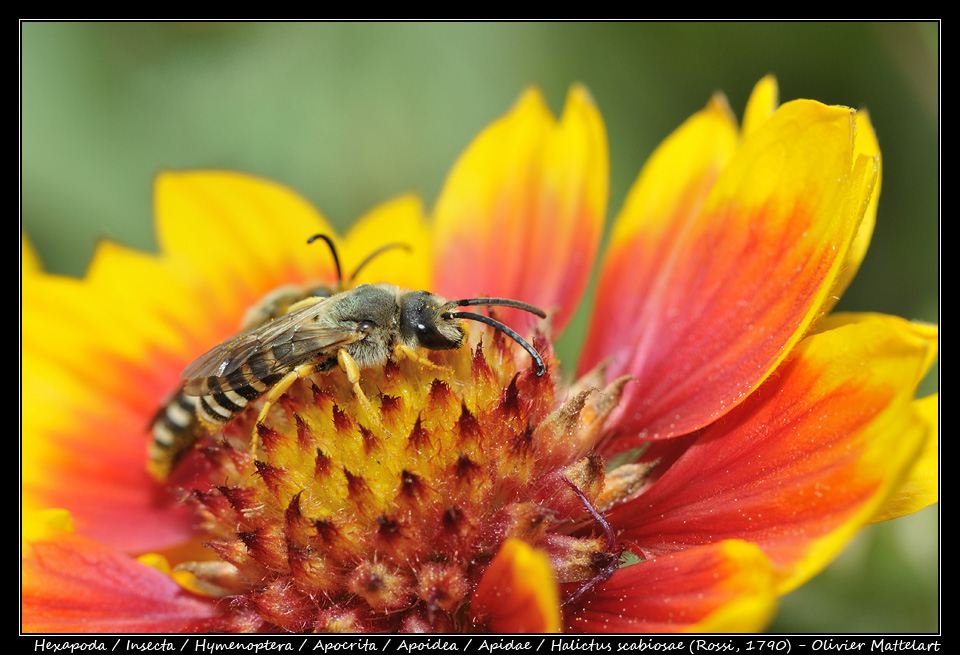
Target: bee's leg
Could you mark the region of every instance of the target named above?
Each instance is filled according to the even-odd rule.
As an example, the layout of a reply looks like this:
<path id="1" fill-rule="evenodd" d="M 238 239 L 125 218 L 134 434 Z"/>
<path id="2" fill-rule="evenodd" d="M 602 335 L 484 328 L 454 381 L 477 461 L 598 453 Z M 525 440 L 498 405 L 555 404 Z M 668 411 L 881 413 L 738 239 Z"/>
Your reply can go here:
<path id="1" fill-rule="evenodd" d="M 437 373 L 443 373 L 449 375 L 453 373 L 452 369 L 434 363 L 428 359 L 417 354 L 415 350 L 404 344 L 398 343 L 394 348 L 394 359 L 402 356 L 418 364 L 424 368 L 431 370 Z"/>
<path id="2" fill-rule="evenodd" d="M 354 393 L 358 401 L 364 409 L 371 420 L 378 421 L 378 417 L 372 405 L 360 386 L 360 369 L 353 357 L 342 347 L 337 354 L 338 363 L 347 376 L 348 381 L 351 383 Z"/>
<path id="3" fill-rule="evenodd" d="M 316 362 L 311 362 L 295 368 L 288 373 L 275 385 L 270 389 L 264 397 L 264 403 L 258 415 L 253 433 L 251 439 L 252 452 L 255 453 L 258 445 L 258 428 L 261 426 L 273 404 L 283 396 L 283 395 L 296 380 L 304 378 L 312 374 L 316 369 Z"/>

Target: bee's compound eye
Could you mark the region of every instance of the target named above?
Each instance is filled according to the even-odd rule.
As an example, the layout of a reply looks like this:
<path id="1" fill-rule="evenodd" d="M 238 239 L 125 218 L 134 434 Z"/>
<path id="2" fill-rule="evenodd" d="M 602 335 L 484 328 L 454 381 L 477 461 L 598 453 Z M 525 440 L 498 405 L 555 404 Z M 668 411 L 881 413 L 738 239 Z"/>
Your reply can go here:
<path id="1" fill-rule="evenodd" d="M 429 324 L 419 323 L 415 326 L 418 341 L 421 346 L 429 349 L 440 350 L 453 349 L 459 347 L 461 340 L 456 332 L 446 334 L 439 329 L 437 325 Z"/>

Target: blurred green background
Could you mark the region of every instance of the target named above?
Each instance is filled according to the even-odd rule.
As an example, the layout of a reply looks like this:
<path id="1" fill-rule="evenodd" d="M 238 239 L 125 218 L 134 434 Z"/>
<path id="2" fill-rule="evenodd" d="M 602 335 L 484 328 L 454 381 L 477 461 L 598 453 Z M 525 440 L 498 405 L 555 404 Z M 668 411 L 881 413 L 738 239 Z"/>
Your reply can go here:
<path id="1" fill-rule="evenodd" d="M 453 161 L 479 129 L 506 111 L 527 84 L 540 85 L 556 113 L 571 82 L 586 83 L 604 116 L 611 148 L 611 215 L 616 212 L 645 159 L 662 138 L 721 89 L 739 116 L 754 83 L 767 72 L 778 76 L 782 100 L 805 97 L 869 110 L 883 151 L 883 188 L 875 237 L 861 271 L 838 308 L 877 311 L 930 321 L 939 320 L 939 28 L 937 23 L 281 23 L 61 23 L 21 22 L 22 225 L 49 271 L 82 276 L 97 240 L 107 238 L 150 251 L 155 248 L 151 212 L 152 178 L 159 169 L 229 168 L 259 175 L 287 184 L 314 202 L 340 230 L 377 203 L 406 191 L 418 192 L 430 207 Z M 785 599 L 771 632 L 931 632 L 939 630 L 939 506 L 865 531 L 827 571 Z M 579 346 L 583 313 L 561 344 L 569 361 Z M 935 371 L 920 393 L 938 389 Z"/>

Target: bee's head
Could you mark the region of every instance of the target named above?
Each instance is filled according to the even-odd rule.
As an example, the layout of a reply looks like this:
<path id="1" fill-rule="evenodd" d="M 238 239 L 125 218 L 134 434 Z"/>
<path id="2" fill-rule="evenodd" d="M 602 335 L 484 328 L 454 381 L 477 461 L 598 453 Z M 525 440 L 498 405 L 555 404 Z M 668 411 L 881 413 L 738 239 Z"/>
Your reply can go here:
<path id="1" fill-rule="evenodd" d="M 417 291 L 404 294 L 401 304 L 400 328 L 403 341 L 411 347 L 422 347 L 434 350 L 446 350 L 460 348 L 465 337 L 465 331 L 459 321 L 451 317 L 445 317 L 444 314 L 448 308 L 444 299 L 425 291 Z"/>
<path id="2" fill-rule="evenodd" d="M 542 376 L 546 369 L 542 358 L 539 353 L 516 332 L 502 323 L 487 316 L 470 312 L 455 311 L 458 307 L 471 306 L 507 306 L 530 312 L 542 318 L 547 317 L 544 311 L 529 304 L 509 299 L 497 298 L 476 298 L 447 301 L 434 294 L 424 291 L 405 293 L 401 303 L 401 333 L 403 341 L 409 346 L 414 348 L 418 346 L 434 350 L 446 350 L 460 348 L 465 338 L 465 331 L 459 319 L 475 320 L 489 325 L 502 332 L 524 347 L 538 365 L 538 376 Z"/>

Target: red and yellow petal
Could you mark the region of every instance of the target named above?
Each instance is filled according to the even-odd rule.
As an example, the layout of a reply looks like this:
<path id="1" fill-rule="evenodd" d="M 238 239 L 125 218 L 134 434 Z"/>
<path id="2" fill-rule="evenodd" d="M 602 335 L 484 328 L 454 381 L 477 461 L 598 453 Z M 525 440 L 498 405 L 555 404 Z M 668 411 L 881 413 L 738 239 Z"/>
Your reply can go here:
<path id="1" fill-rule="evenodd" d="M 658 147 L 644 167 L 614 224 L 610 246 L 604 258 L 597 287 L 597 299 L 592 313 L 593 317 L 580 362 L 580 373 L 584 374 L 606 358 L 613 357 L 623 360 L 616 370 L 624 370 L 627 358 L 648 349 L 658 351 L 656 325 L 658 307 L 670 290 L 665 272 L 682 265 L 677 247 L 698 219 L 705 199 L 736 149 L 737 141 L 736 125 L 724 98 L 717 95 L 699 112 L 690 118 Z"/>
<path id="2" fill-rule="evenodd" d="M 127 297 L 104 289 L 96 275 L 83 281 L 38 274 L 23 302 L 23 505 L 26 512 L 48 507 L 68 508 L 73 514 L 79 532 L 120 549 L 134 551 L 157 548 L 182 541 L 192 532 L 187 509 L 161 496 L 144 471 L 147 425 L 157 405 L 164 375 L 178 375 L 161 355 L 166 335 L 162 326 L 147 327 L 143 324 L 157 313 L 143 313 L 144 299 L 128 289 Z M 162 287 L 169 293 L 178 289 L 172 282 Z M 101 246 L 99 254 L 120 248 Z M 122 268 L 127 271 L 143 272 L 140 268 Z M 156 280 L 139 277 L 140 281 L 151 283 Z"/>
<path id="3" fill-rule="evenodd" d="M 471 623 L 497 633 L 548 633 L 560 631 L 560 615 L 559 592 L 549 558 L 546 554 L 531 547 L 521 540 L 513 538 L 506 540 L 478 583 L 471 602 L 470 615 Z"/>
<path id="4" fill-rule="evenodd" d="M 627 543 L 635 543 L 645 555 L 656 556 L 729 538 L 739 538 L 758 544 L 785 576 L 781 589 L 790 590 L 824 567 L 854 533 L 874 516 L 914 462 L 927 434 L 927 423 L 914 411 L 913 394 L 935 348 L 935 337 L 927 326 L 918 326 L 896 318 L 875 316 L 862 320 L 861 316 L 803 340 L 792 357 L 745 402 L 704 430 L 689 448 L 645 493 L 611 510 L 607 515 Z"/>
<path id="5" fill-rule="evenodd" d="M 437 201 L 435 212 L 435 243 L 438 292 L 449 298 L 483 295 L 515 298 L 556 312 L 554 328 L 561 329 L 575 309 L 589 278 L 604 223 L 608 191 L 608 153 L 605 129 L 595 105 L 581 86 L 570 90 L 561 120 L 555 122 L 538 90 L 527 91 L 509 114 L 492 124 L 478 136 L 454 166 Z M 525 316 L 511 322 L 522 325 L 528 320 Z"/>
<path id="6" fill-rule="evenodd" d="M 40 530 L 46 534 L 33 534 L 24 548 L 22 563 L 22 627 L 25 632 L 60 632 L 93 633 L 127 632 L 140 633 L 210 631 L 219 612 L 214 602 L 187 593 L 170 577 L 153 568 L 86 538 L 56 529 Z"/>
<path id="7" fill-rule="evenodd" d="M 611 578 L 600 584 L 583 600 L 567 612 L 564 623 L 568 631 L 585 632 L 641 632 L 645 633 L 686 632 L 755 632 L 768 625 L 777 605 L 776 579 L 773 568 L 761 550 L 753 544 L 732 540 L 682 551 L 619 569 Z"/>
<path id="8" fill-rule="evenodd" d="M 872 195 L 878 172 L 878 158 L 856 148 L 857 115 L 850 109 L 797 100 L 782 106 L 743 140 L 703 198 L 710 179 L 706 172 L 697 175 L 700 203 L 675 216 L 677 208 L 690 203 L 689 177 L 663 189 L 647 189 L 654 176 L 642 174 L 631 197 L 666 196 L 672 203 L 628 203 L 621 215 L 603 267 L 582 372 L 610 357 L 610 375 L 633 374 L 637 382 L 628 386 L 618 427 L 654 439 L 692 432 L 729 411 L 762 382 L 831 302 L 830 297 Z M 700 144 L 683 145 L 687 124 L 663 146 L 677 149 L 670 159 L 703 161 Z M 730 126 L 716 126 L 713 132 L 728 144 Z M 657 259 L 653 267 L 644 263 L 649 256 Z M 729 144 L 715 157 L 718 165 Z M 666 225 L 673 233 L 662 236 Z M 674 210 L 665 217 L 662 208 Z"/>
<path id="9" fill-rule="evenodd" d="M 857 272 L 869 245 L 875 224 L 881 184 L 881 174 L 879 170 L 875 188 L 870 198 L 870 202 L 858 229 L 857 234 L 847 253 L 845 262 L 842 266 L 832 294 L 828 297 L 828 307 L 831 300 L 839 299 Z M 752 92 L 745 110 L 742 131 L 744 137 L 755 131 L 778 107 L 778 86 L 774 76 L 768 75 L 759 81 Z M 878 167 L 880 151 L 876 136 L 866 111 L 859 111 L 857 115 L 856 147 L 858 152 L 865 155 L 878 158 Z"/>

